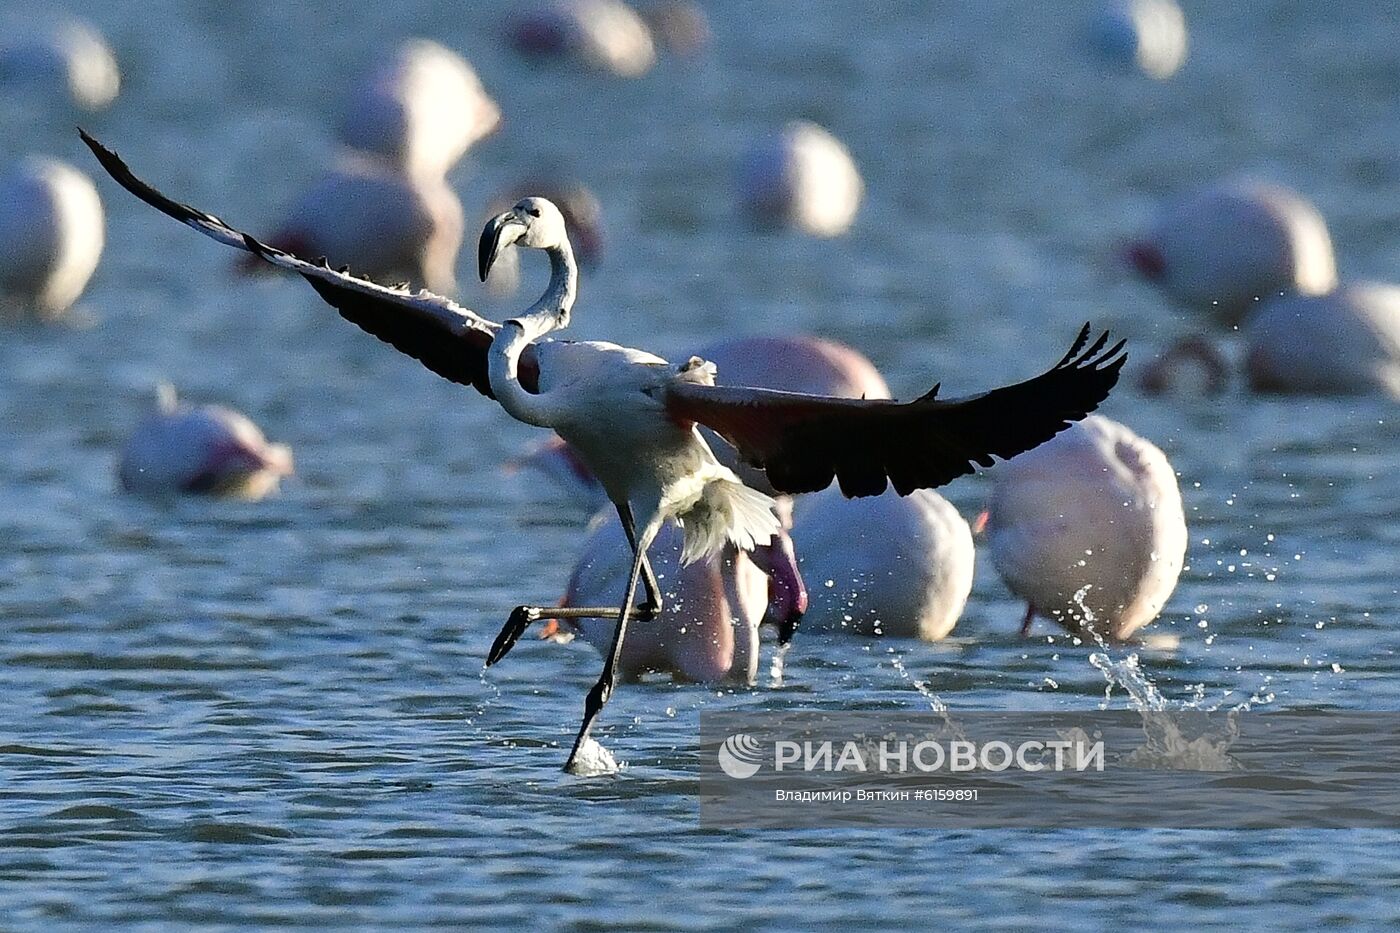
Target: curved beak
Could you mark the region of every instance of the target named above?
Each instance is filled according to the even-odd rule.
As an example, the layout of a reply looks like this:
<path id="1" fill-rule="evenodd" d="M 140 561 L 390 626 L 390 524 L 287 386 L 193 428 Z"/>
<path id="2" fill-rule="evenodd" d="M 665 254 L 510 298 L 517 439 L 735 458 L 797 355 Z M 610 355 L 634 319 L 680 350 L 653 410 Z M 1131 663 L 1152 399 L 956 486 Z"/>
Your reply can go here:
<path id="1" fill-rule="evenodd" d="M 762 622 L 777 625 L 779 646 L 784 646 L 790 643 L 801 620 L 808 608 L 808 593 L 799 569 L 792 540 L 785 532 L 778 532 L 769 544 L 756 546 L 750 555 L 756 566 L 769 576 L 769 603 Z"/>
<path id="2" fill-rule="evenodd" d="M 519 220 L 512 211 L 507 211 L 492 218 L 486 225 L 481 235 L 478 254 L 480 280 L 485 281 L 501 250 L 515 243 L 526 231 L 525 225 Z"/>

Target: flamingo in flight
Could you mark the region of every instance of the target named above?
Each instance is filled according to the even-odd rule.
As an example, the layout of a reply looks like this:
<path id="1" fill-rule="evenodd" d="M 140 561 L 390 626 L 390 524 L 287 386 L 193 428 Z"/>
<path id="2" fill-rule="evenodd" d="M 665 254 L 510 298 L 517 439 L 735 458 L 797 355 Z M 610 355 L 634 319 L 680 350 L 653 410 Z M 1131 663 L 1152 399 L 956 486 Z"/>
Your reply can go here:
<path id="1" fill-rule="evenodd" d="M 526 198 L 488 222 L 479 241 L 479 272 L 484 279 L 501 249 L 513 244 L 543 250 L 550 258 L 551 278 L 542 296 L 524 312 L 500 325 L 431 292 L 385 287 L 266 246 L 214 216 L 172 200 L 135 176 L 116 154 L 83 132 L 83 139 L 118 183 L 142 200 L 205 235 L 304 277 L 343 317 L 451 381 L 474 387 L 522 422 L 553 430 L 572 446 L 602 484 L 619 515 L 634 556 L 620 607 L 518 606 L 488 652 L 487 666 L 500 660 L 531 623 L 548 618 L 604 618 L 616 624 L 601 675 L 586 696 L 583 719 L 564 769 L 585 772 L 591 729 L 612 691 L 628 623 L 634 617 L 651 622 L 660 610 L 661 595 L 645 553 L 664 523 L 674 519 L 684 527 L 683 563 L 714 556 L 730 544 L 747 551 L 781 530 L 770 497 L 746 486 L 715 455 L 696 427 L 704 424 L 733 446 L 746 463 L 764 469 L 771 487 L 782 493 L 817 491 L 836 481 L 847 496 L 880 495 L 891 483 L 900 494 L 931 488 L 1036 447 L 1096 409 L 1116 383 L 1125 359 L 1122 341 L 1106 349 L 1108 333 L 1091 342 L 1087 323 L 1057 365 L 1027 381 L 961 399 L 937 399 L 938 387 L 909 403 L 880 399 L 842 399 L 714 384 L 714 367 L 695 357 L 678 366 L 644 351 L 606 343 L 542 339 L 568 325 L 577 292 L 577 268 L 561 214 L 547 199 Z M 646 593 L 637 604 L 639 581 Z"/>

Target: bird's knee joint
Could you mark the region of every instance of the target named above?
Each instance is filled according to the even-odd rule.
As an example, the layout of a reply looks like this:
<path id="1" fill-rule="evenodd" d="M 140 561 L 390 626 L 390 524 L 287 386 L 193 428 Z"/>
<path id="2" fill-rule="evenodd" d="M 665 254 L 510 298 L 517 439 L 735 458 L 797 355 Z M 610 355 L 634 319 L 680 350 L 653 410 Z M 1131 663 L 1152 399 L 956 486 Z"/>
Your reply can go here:
<path id="1" fill-rule="evenodd" d="M 590 689 L 586 702 L 585 716 L 590 717 L 597 714 L 608 701 L 613 690 L 613 680 L 609 677 L 601 680 Z"/>

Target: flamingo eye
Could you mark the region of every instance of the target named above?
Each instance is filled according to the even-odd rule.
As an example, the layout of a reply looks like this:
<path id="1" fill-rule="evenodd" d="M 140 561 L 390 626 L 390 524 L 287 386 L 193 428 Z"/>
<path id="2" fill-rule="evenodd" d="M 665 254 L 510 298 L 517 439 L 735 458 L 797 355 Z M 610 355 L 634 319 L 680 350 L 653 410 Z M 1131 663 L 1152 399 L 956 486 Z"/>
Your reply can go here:
<path id="1" fill-rule="evenodd" d="M 541 215 L 541 210 L 537 208 L 527 209 L 526 213 L 530 216 L 538 219 Z"/>

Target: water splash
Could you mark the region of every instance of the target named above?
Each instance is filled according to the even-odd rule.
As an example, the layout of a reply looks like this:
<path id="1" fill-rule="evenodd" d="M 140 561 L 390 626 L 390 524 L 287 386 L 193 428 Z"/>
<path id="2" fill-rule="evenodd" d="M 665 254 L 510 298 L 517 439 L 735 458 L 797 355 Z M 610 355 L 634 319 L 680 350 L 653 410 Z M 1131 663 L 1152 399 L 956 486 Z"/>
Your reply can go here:
<path id="1" fill-rule="evenodd" d="M 914 679 L 904 664 L 900 653 L 895 648 L 891 647 L 887 649 L 890 656 L 890 664 L 903 680 L 910 683 L 928 702 L 932 710 L 941 714 L 945 714 L 949 711 L 946 703 L 931 689 L 926 681 Z"/>
<path id="2" fill-rule="evenodd" d="M 1201 708 L 1203 693 L 1198 690 L 1192 700 L 1180 703 L 1168 702 L 1141 667 L 1136 653 L 1115 661 L 1105 651 L 1090 654 L 1089 662 L 1103 674 L 1107 682 L 1101 709 L 1108 709 L 1115 684 L 1125 690 L 1132 708 L 1140 714 L 1145 743 L 1123 758 L 1123 764 L 1138 768 L 1213 771 L 1239 770 L 1240 764 L 1228 753 L 1239 734 L 1238 715 L 1250 705 L 1245 702 L 1228 712 L 1223 727 L 1217 726 L 1219 719 L 1206 719 L 1207 710 Z"/>
<path id="3" fill-rule="evenodd" d="M 1124 689 L 1133 708 L 1139 711 L 1162 711 L 1168 709 L 1168 703 L 1152 681 L 1142 670 L 1138 656 L 1135 652 L 1120 660 L 1115 660 L 1108 654 L 1107 647 L 1100 639 L 1100 647 L 1105 650 L 1090 653 L 1089 663 L 1104 675 L 1106 682 L 1104 697 L 1099 709 L 1108 710 L 1115 685 Z"/>
<path id="4" fill-rule="evenodd" d="M 953 718 L 945 701 L 929 686 L 928 682 L 914 678 L 903 663 L 902 654 L 895 647 L 887 647 L 891 667 L 900 675 L 901 679 L 911 684 L 914 688 L 928 703 L 932 711 L 939 714 L 948 732 L 961 739 L 967 739 L 961 727 Z"/>
<path id="5" fill-rule="evenodd" d="M 785 656 L 792 645 L 788 644 L 777 647 L 772 653 L 769 671 L 770 687 L 779 688 L 783 686 L 785 667 Z"/>
<path id="6" fill-rule="evenodd" d="M 1222 731 L 1204 731 L 1189 736 L 1185 727 L 1197 722 L 1217 723 L 1216 719 L 1206 720 L 1203 714 L 1198 717 L 1184 717 L 1178 714 L 1165 712 L 1143 713 L 1143 730 L 1147 742 L 1123 758 L 1123 764 L 1130 767 L 1156 769 L 1207 771 L 1224 771 L 1239 770 L 1243 767 L 1228 752 L 1239 735 L 1238 710 L 1226 714 Z"/>
<path id="7" fill-rule="evenodd" d="M 574 758 L 569 769 L 570 773 L 580 777 L 593 777 L 619 773 L 621 767 L 610 751 L 589 736 L 584 742 L 578 753 Z"/>

